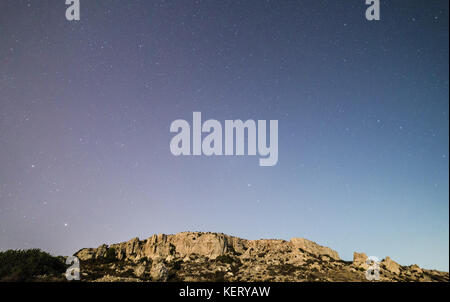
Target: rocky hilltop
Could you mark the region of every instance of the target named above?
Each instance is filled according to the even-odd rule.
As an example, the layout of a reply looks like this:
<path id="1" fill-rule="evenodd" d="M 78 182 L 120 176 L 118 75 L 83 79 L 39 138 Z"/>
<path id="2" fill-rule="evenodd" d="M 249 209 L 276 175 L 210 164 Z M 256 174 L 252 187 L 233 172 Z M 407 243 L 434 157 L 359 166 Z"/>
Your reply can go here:
<path id="1" fill-rule="evenodd" d="M 184 232 L 173 235 L 157 234 L 145 240 L 134 239 L 121 243 L 83 249 L 74 254 L 81 260 L 81 277 L 83 281 L 251 281 L 366 281 L 365 272 L 368 268 L 367 257 L 364 253 L 355 253 L 353 262 L 341 260 L 337 252 L 329 248 L 303 238 L 294 238 L 289 241 L 272 239 L 247 240 L 219 233 Z M 449 281 L 449 273 L 423 269 L 416 265 L 402 266 L 386 256 L 380 263 L 380 281 Z"/>

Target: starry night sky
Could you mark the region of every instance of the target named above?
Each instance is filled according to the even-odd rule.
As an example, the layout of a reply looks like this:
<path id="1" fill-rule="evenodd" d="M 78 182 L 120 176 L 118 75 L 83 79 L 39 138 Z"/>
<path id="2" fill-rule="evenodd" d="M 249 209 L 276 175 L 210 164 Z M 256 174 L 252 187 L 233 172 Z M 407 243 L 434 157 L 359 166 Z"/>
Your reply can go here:
<path id="1" fill-rule="evenodd" d="M 449 269 L 449 13 L 448 0 L 421 1 L 381 0 L 381 21 L 366 21 L 364 0 L 266 0 L 211 0 L 207 1 L 155 0 L 81 0 L 81 21 L 69 23 L 65 18 L 65 0 L 1 0 L 0 5 L 0 250 L 37 247 L 56 254 L 70 255 L 82 248 L 128 240 L 137 236 L 143 239 L 155 233 L 174 233 L 182 231 L 215 231 L 250 239 L 304 237 L 337 250 L 344 259 L 351 261 L 353 250 L 382 258 L 388 256 L 405 265 L 416 263 L 426 268 Z M 279 161 L 275 167 L 259 167 L 258 156 L 174 157 L 170 151 L 170 123 L 178 118 L 192 121 L 192 111 L 201 111 L 203 119 L 279 120 Z"/>

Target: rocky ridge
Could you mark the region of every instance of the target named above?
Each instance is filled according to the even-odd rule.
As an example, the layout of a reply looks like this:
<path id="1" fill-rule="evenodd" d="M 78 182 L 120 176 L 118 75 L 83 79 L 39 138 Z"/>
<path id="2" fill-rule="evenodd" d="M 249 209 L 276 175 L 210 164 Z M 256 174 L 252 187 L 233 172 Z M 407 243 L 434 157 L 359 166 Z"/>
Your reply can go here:
<path id="1" fill-rule="evenodd" d="M 337 252 L 329 248 L 303 238 L 294 238 L 289 241 L 273 239 L 247 240 L 219 233 L 185 232 L 172 235 L 159 234 L 142 241 L 136 238 L 126 242 L 79 250 L 75 255 L 80 259 L 82 280 L 106 282 L 111 281 L 275 281 L 367 281 L 365 273 L 368 268 L 367 257 L 364 253 L 354 253 L 353 262 L 341 260 Z M 380 262 L 380 281 L 449 281 L 449 273 L 423 269 L 416 265 L 402 266 L 387 257 Z"/>

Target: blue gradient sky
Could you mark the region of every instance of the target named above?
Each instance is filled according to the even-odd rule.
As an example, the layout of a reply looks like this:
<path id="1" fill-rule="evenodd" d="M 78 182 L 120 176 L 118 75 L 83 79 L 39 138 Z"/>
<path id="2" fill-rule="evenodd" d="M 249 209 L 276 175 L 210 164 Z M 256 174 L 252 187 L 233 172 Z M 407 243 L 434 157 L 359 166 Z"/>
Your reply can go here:
<path id="1" fill-rule="evenodd" d="M 216 231 L 251 239 L 304 237 L 337 250 L 343 259 L 351 260 L 354 250 L 381 258 L 388 255 L 403 265 L 413 264 L 448 271 L 449 265 L 449 110 L 448 1 L 382 1 L 381 22 L 368 22 L 364 17 L 364 0 L 332 1 L 212 1 L 125 1 L 109 0 L 81 1 L 81 22 L 66 22 L 64 1 L 2 0 L 0 6 L 0 249 L 38 247 L 56 254 L 70 255 L 81 248 L 128 240 L 136 236 L 144 239 L 155 233 L 174 233 L 182 231 Z M 178 119 L 192 120 L 192 111 L 201 111 L 204 119 L 279 119 L 279 161 L 275 167 L 260 167 L 256 156 L 174 157 L 169 150 L 171 121 Z"/>

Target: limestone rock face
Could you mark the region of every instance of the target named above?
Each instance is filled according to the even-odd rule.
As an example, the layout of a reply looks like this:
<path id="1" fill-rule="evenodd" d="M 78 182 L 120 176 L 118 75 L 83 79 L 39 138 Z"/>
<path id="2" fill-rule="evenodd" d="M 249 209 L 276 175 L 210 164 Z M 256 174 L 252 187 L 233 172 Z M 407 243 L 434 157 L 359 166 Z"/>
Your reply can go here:
<path id="1" fill-rule="evenodd" d="M 304 252 L 317 256 L 329 257 L 336 260 L 340 260 L 338 253 L 330 248 L 322 246 L 314 242 L 301 238 L 294 238 L 288 242 L 284 240 L 247 240 L 219 233 L 184 232 L 173 235 L 158 234 L 142 241 L 137 238 L 121 243 L 101 246 L 96 249 L 84 249 L 75 254 L 82 260 L 102 259 L 113 254 L 119 260 L 130 260 L 137 261 L 143 258 L 155 260 L 162 259 L 183 258 L 194 254 L 212 259 L 228 254 L 241 255 L 245 258 L 250 258 L 256 255 L 284 253 L 290 253 L 292 257 L 287 261 L 290 263 L 300 263 L 305 259 Z"/>
<path id="2" fill-rule="evenodd" d="M 361 267 L 367 269 L 368 267 L 367 263 L 366 262 L 368 258 L 366 254 L 364 253 L 362 253 L 354 252 L 353 257 L 353 266 L 358 267 L 358 268 Z"/>
<path id="3" fill-rule="evenodd" d="M 423 270 L 417 265 L 415 264 L 410 266 L 410 270 L 414 273 L 421 274 L 423 274 Z"/>
<path id="4" fill-rule="evenodd" d="M 365 253 L 353 253 L 353 262 L 341 260 L 337 252 L 329 248 L 303 238 L 294 238 L 289 241 L 274 239 L 248 240 L 219 233 L 191 232 L 185 232 L 173 235 L 158 234 L 143 240 L 136 238 L 120 243 L 83 249 L 75 254 L 81 261 L 82 279 L 89 281 L 125 282 L 130 281 L 240 281 L 244 282 L 265 281 L 285 282 L 290 281 L 367 281 L 366 272 L 369 266 L 366 262 L 368 258 Z M 422 269 L 416 265 L 408 266 L 401 266 L 387 256 L 380 264 L 380 281 L 449 281 L 448 272 Z"/>
<path id="5" fill-rule="evenodd" d="M 98 258 L 102 258 L 106 257 L 106 255 L 108 250 L 108 246 L 105 244 L 104 244 L 100 246 L 96 249 L 95 253 L 95 257 Z"/>
<path id="6" fill-rule="evenodd" d="M 103 245 L 96 249 L 83 249 L 76 254 L 81 260 L 102 259 L 113 253 L 118 260 L 138 260 L 145 257 L 149 259 L 164 259 L 168 257 L 184 257 L 194 254 L 203 256 L 214 259 L 229 252 L 239 252 L 243 253 L 246 247 L 245 240 L 221 234 L 213 233 L 202 233 L 187 232 L 174 235 L 169 235 L 161 234 L 152 236 L 146 240 L 142 241 L 136 238 L 126 242 L 115 244 L 109 246 Z"/>
<path id="7" fill-rule="evenodd" d="M 172 236 L 170 242 L 174 246 L 175 252 L 181 255 L 188 255 L 195 254 L 205 256 L 209 258 L 214 259 L 220 256 L 225 254 L 228 250 L 228 242 L 229 236 L 225 236 L 224 234 L 217 234 L 209 233 L 199 236 L 194 233 L 180 233 Z"/>
<path id="8" fill-rule="evenodd" d="M 290 242 L 294 248 L 299 249 L 301 249 L 316 256 L 322 255 L 331 257 L 331 258 L 336 260 L 340 260 L 340 258 L 337 252 L 327 247 L 322 246 L 312 241 L 302 238 L 293 238 Z"/>
<path id="9" fill-rule="evenodd" d="M 387 270 L 395 274 L 400 274 L 400 265 L 394 261 L 389 257 L 385 257 L 387 258 L 382 262 Z"/>
<path id="10" fill-rule="evenodd" d="M 82 261 L 86 261 L 90 260 L 95 259 L 95 252 L 96 250 L 92 248 L 85 248 L 74 254 Z"/>

